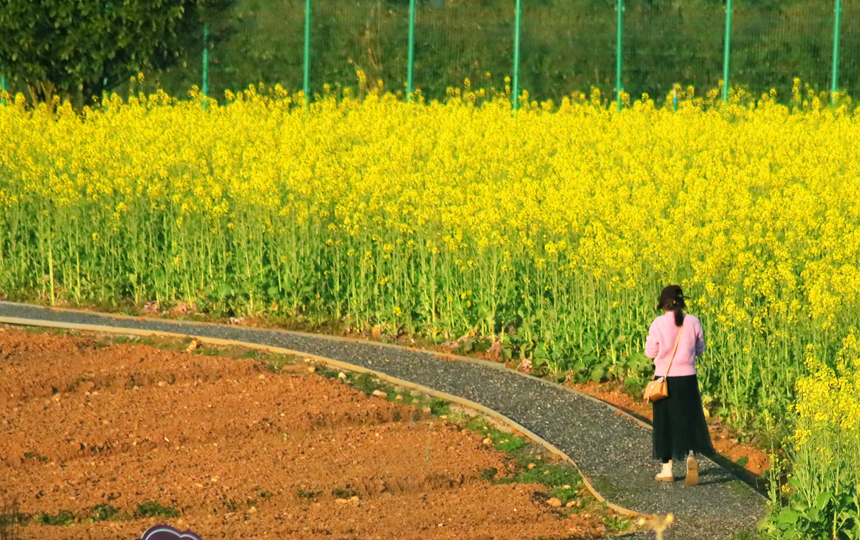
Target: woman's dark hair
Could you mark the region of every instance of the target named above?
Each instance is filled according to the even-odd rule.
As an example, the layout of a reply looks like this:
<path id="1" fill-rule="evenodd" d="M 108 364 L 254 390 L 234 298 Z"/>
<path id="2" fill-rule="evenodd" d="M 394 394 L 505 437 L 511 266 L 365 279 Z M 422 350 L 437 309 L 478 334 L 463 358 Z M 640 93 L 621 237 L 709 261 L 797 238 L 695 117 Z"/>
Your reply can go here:
<path id="1" fill-rule="evenodd" d="M 674 317 L 676 326 L 682 326 L 684 318 L 684 314 L 683 310 L 686 306 L 682 290 L 680 286 L 676 285 L 669 285 L 663 289 L 659 297 L 657 309 L 665 311 L 674 311 Z"/>

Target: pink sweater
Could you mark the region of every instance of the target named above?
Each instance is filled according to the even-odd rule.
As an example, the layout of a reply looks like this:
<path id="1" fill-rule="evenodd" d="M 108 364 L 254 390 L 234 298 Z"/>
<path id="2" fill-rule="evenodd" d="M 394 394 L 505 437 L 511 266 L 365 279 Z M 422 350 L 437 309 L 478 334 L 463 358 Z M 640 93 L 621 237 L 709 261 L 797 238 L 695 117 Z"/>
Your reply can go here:
<path id="1" fill-rule="evenodd" d="M 702 327 L 699 319 L 692 315 L 686 314 L 684 320 L 682 331 L 670 372 L 668 377 L 696 375 L 696 357 L 703 355 L 705 344 Z M 655 375 L 660 377 L 665 375 L 676 339 L 678 330 L 674 320 L 674 314 L 671 312 L 657 317 L 651 324 L 645 346 L 645 353 L 648 358 L 654 359 L 655 369 Z"/>

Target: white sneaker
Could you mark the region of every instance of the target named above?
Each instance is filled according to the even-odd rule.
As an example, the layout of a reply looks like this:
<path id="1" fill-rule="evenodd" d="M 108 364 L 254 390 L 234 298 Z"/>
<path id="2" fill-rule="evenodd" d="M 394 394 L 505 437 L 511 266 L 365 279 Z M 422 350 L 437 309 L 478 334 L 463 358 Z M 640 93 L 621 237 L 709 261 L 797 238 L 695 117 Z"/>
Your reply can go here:
<path id="1" fill-rule="evenodd" d="M 655 476 L 656 481 L 669 482 L 674 482 L 674 477 L 672 467 L 672 462 L 671 460 L 667 463 L 663 463 L 661 472 Z"/>

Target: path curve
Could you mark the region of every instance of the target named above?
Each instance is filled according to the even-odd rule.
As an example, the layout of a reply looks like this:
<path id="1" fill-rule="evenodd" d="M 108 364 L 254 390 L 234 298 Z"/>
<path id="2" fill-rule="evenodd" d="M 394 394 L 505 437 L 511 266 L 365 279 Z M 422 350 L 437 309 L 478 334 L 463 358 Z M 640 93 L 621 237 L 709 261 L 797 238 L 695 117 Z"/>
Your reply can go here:
<path id="1" fill-rule="evenodd" d="M 651 459 L 651 434 L 647 425 L 609 404 L 557 384 L 510 370 L 499 364 L 474 359 L 352 339 L 288 331 L 104 314 L 5 302 L 0 302 L 0 323 L 74 328 L 139 334 L 143 332 L 194 336 L 208 341 L 225 340 L 298 352 L 353 369 L 371 371 L 396 382 L 417 385 L 465 404 L 492 411 L 563 454 L 576 464 L 593 489 L 614 506 L 644 514 L 673 513 L 677 520 L 664 538 L 691 540 L 729 538 L 736 532 L 753 528 L 765 511 L 766 499 L 731 473 L 707 458 L 700 460 L 700 484 L 695 487 L 685 486 L 682 480 L 683 464 L 676 464 L 675 474 L 681 481 L 669 484 L 653 481 L 657 468 Z"/>

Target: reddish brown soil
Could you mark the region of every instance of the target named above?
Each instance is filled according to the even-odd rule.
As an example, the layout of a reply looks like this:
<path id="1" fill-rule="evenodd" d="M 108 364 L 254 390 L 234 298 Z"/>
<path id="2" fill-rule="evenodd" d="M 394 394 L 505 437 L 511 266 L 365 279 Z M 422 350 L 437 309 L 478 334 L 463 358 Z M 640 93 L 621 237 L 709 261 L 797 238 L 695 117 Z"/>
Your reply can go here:
<path id="1" fill-rule="evenodd" d="M 486 468 L 506 469 L 502 456 L 481 443 L 482 436 L 433 419 L 413 420 L 413 408 L 366 396 L 345 383 L 309 373 L 305 366 L 288 367 L 276 376 L 254 360 L 175 353 L 141 345 L 99 346 L 96 340 L 0 330 L 0 496 L 17 499 L 23 514 L 67 511 L 83 514 L 95 505 L 108 504 L 129 515 L 146 500 L 179 510 L 181 518 L 158 517 L 57 526 L 30 524 L 15 529 L 25 539 L 134 539 L 152 524 L 165 523 L 193 530 L 205 538 L 331 538 L 514 539 L 591 537 L 605 532 L 597 517 L 583 513 L 568 515 L 547 506 L 534 495 L 547 489 L 540 485 L 494 484 L 479 478 Z M 299 497 L 300 493 L 320 493 L 313 498 Z"/>
<path id="2" fill-rule="evenodd" d="M 761 449 L 753 445 L 740 443 L 735 432 L 727 427 L 709 421 L 709 426 L 714 447 L 717 452 L 735 462 L 745 456 L 748 460 L 744 468 L 755 474 L 760 475 L 769 468 L 769 462 L 768 455 Z M 586 384 L 566 383 L 566 385 L 576 390 L 598 398 L 649 420 L 653 419 L 651 405 L 641 400 L 635 400 L 629 395 L 621 391 L 617 383 L 599 383 L 590 382 Z"/>

